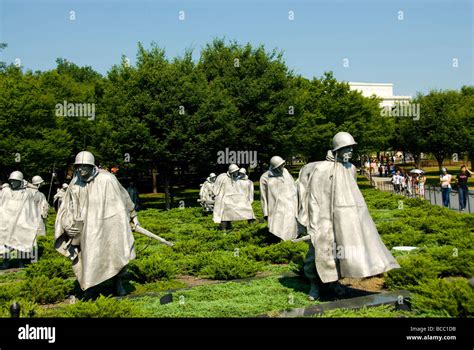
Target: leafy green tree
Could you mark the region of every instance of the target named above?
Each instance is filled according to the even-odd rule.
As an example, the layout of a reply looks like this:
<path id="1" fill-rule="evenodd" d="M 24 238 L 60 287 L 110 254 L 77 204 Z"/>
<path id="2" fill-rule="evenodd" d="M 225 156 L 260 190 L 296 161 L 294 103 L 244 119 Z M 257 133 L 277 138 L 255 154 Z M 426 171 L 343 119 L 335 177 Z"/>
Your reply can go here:
<path id="1" fill-rule="evenodd" d="M 461 102 L 457 111 L 457 113 L 460 119 L 459 123 L 456 127 L 459 129 L 460 133 L 460 141 L 459 139 L 460 152 L 467 154 L 468 158 L 471 163 L 471 168 L 474 167 L 474 86 L 463 86 L 461 89 Z"/>
<path id="2" fill-rule="evenodd" d="M 420 103 L 420 120 L 421 136 L 424 141 L 425 152 L 429 152 L 433 154 L 438 163 L 440 171 L 444 160 L 460 149 L 460 146 L 464 143 L 463 138 L 464 132 L 461 127 L 463 119 L 459 114 L 459 110 L 462 105 L 462 100 L 459 92 L 448 90 L 449 91 L 431 91 L 427 96 L 419 96 L 416 101 Z"/>
<path id="3" fill-rule="evenodd" d="M 289 131 L 294 127 L 297 113 L 295 95 L 292 90 L 291 79 L 293 75 L 284 62 L 282 53 L 275 51 L 267 52 L 263 46 L 254 48 L 249 44 L 242 46 L 234 42 L 226 45 L 223 39 L 217 39 L 205 47 L 201 53 L 198 69 L 204 73 L 212 92 L 218 90 L 218 94 L 228 96 L 225 110 L 221 110 L 222 115 L 226 116 L 226 124 L 219 129 L 215 129 L 214 136 L 219 142 L 220 149 L 243 150 L 256 151 L 260 169 L 273 155 L 290 156 L 294 142 Z M 233 118 L 229 118 L 229 112 L 234 113 Z M 216 120 L 216 125 L 220 125 L 220 120 Z M 217 153 L 213 156 L 217 160 Z"/>
<path id="4" fill-rule="evenodd" d="M 139 43 L 136 67 L 130 67 L 123 61 L 121 66 L 114 66 L 108 75 L 105 93 L 109 121 L 115 132 L 112 136 L 114 145 L 118 144 L 121 153 L 128 153 L 135 158 L 135 162 L 151 167 L 154 180 L 159 173 L 165 192 L 167 209 L 171 207 L 171 193 L 176 168 L 188 166 L 189 155 L 196 152 L 194 141 L 197 136 L 193 134 L 199 123 L 199 117 L 197 113 L 206 93 L 206 80 L 196 69 L 189 50 L 180 58 L 175 58 L 171 63 L 165 56 L 165 52 L 153 44 L 150 50 L 147 50 Z M 154 182 L 154 193 L 158 189 Z"/>
<path id="5" fill-rule="evenodd" d="M 296 143 L 298 151 L 307 161 L 320 160 L 324 159 L 327 151 L 331 146 L 331 139 L 337 131 L 345 131 L 350 132 L 358 143 L 354 154 L 363 154 L 370 151 L 378 151 L 384 149 L 388 143 L 390 130 L 388 122 L 380 117 L 379 99 L 373 98 L 366 98 L 356 91 L 351 91 L 347 83 L 339 82 L 333 77 L 332 73 L 327 72 L 320 79 L 314 78 L 310 81 L 300 77 L 297 83 L 298 95 L 300 100 L 299 104 L 303 110 L 292 133 Z"/>

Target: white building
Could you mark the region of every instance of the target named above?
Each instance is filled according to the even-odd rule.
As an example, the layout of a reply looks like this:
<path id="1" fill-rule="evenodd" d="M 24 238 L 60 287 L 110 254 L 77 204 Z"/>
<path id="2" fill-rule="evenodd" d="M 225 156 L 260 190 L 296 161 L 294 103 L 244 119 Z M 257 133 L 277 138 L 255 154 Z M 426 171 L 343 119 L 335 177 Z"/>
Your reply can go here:
<path id="1" fill-rule="evenodd" d="M 348 82 L 350 90 L 356 90 L 361 92 L 364 97 L 370 97 L 374 95 L 382 99 L 380 106 L 383 107 L 393 107 L 396 102 L 405 103 L 409 103 L 413 97 L 409 96 L 393 96 L 393 84 L 389 83 L 370 83 Z"/>

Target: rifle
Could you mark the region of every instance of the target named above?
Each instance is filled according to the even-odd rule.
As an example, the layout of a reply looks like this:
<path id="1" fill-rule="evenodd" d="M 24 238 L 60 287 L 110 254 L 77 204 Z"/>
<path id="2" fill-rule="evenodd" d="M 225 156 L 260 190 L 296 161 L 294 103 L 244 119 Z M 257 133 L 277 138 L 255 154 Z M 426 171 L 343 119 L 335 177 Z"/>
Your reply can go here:
<path id="1" fill-rule="evenodd" d="M 156 235 L 140 226 L 136 226 L 132 229 L 136 232 L 142 234 L 146 236 L 154 239 L 158 241 L 171 247 L 172 245 L 173 247 L 174 243 L 168 241 Z"/>
<path id="2" fill-rule="evenodd" d="M 53 165 L 53 169 L 52 171 L 50 184 L 48 194 L 47 200 L 49 204 L 51 192 L 54 178 L 55 176 L 55 161 Z"/>
<path id="3" fill-rule="evenodd" d="M 293 239 L 290 241 L 294 243 L 310 240 L 311 238 L 311 236 L 310 235 L 306 235 L 304 236 L 299 238 Z"/>

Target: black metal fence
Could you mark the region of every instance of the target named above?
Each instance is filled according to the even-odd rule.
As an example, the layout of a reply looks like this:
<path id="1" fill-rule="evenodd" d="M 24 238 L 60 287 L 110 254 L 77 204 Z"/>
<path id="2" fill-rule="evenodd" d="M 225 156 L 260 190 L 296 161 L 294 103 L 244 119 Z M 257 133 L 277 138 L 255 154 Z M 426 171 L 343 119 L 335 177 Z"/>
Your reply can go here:
<path id="1" fill-rule="evenodd" d="M 395 186 L 391 183 L 390 178 L 384 178 L 374 177 L 369 174 L 364 174 L 366 178 L 370 181 L 370 185 L 382 191 L 395 193 L 410 198 L 423 198 L 429 201 L 431 204 L 436 205 L 443 206 L 442 193 L 440 186 L 429 185 L 425 185 L 424 188 L 417 185 L 410 187 L 401 188 L 401 186 L 395 190 Z M 459 194 L 457 190 L 451 190 L 449 198 L 449 209 L 458 210 L 460 209 L 459 202 Z M 470 213 L 474 212 L 474 191 L 469 190 L 467 196 L 465 212 Z M 383 179 L 385 180 L 377 181 L 379 179 Z"/>

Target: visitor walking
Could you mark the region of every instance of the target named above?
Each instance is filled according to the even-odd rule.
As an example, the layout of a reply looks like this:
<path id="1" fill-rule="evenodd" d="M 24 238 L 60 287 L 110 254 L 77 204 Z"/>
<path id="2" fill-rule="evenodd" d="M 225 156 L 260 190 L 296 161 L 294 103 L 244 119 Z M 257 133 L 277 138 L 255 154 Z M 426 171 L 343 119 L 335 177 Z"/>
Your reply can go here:
<path id="1" fill-rule="evenodd" d="M 424 174 L 425 173 L 420 173 L 418 179 L 418 186 L 419 196 L 423 198 L 424 198 L 425 194 L 425 186 L 426 178 Z"/>
<path id="2" fill-rule="evenodd" d="M 400 193 L 401 187 L 401 179 L 400 172 L 398 169 L 397 171 L 392 177 L 392 185 L 393 183 L 395 193 Z"/>
<path id="3" fill-rule="evenodd" d="M 442 198 L 443 204 L 446 208 L 450 206 L 450 202 L 451 184 L 452 177 L 448 172 L 447 168 L 443 167 L 445 168 L 442 168 L 442 175 L 440 175 L 440 182 L 442 194 Z"/>

